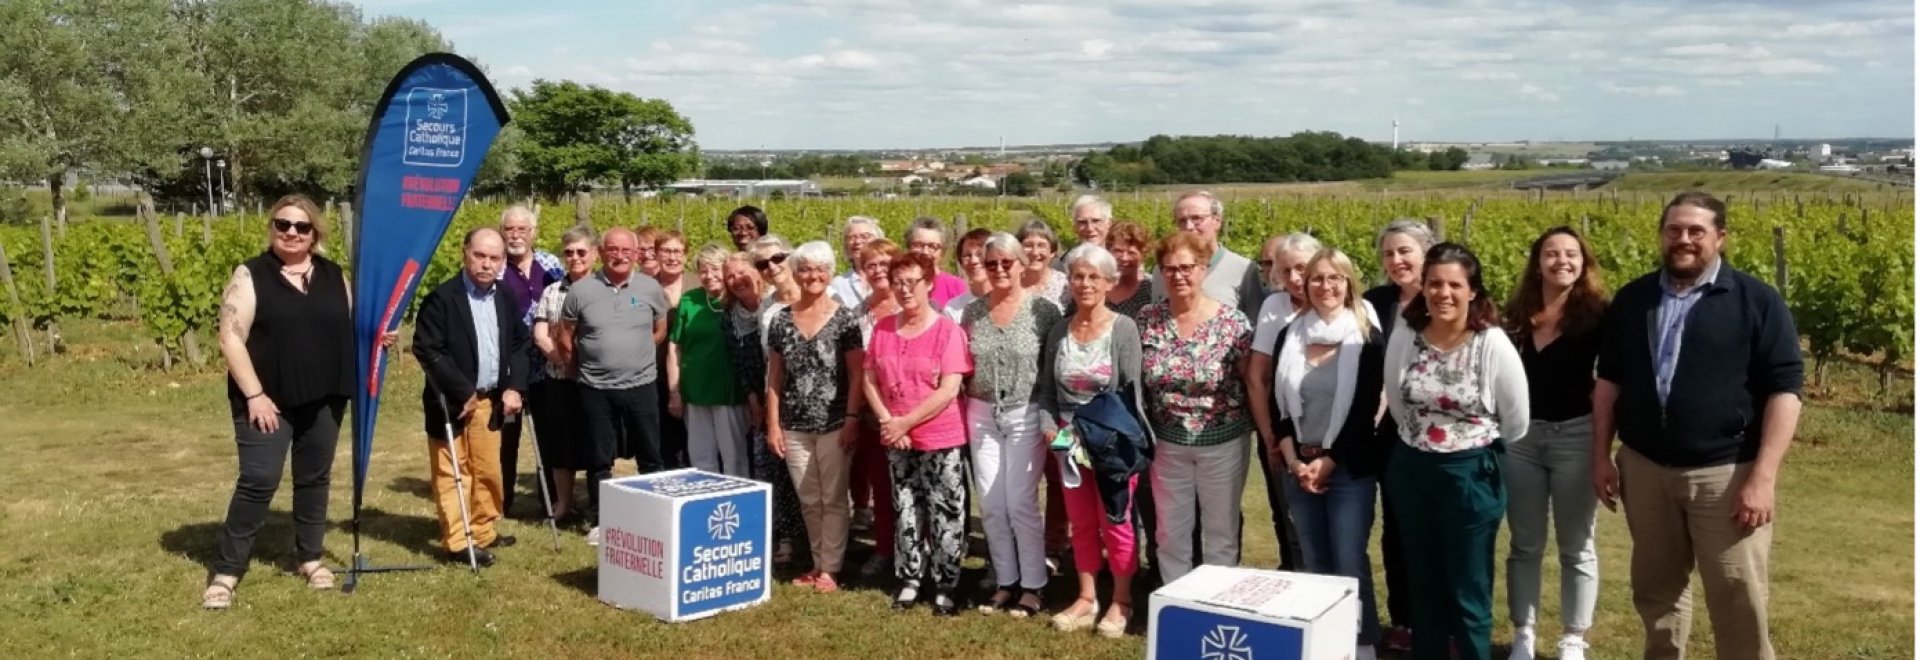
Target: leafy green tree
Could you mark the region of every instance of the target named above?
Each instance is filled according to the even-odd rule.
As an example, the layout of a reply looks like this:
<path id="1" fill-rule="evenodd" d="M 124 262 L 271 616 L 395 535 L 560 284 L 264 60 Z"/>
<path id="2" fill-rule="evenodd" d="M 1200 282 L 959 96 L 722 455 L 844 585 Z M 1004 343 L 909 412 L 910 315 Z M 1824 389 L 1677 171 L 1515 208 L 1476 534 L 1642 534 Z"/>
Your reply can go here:
<path id="1" fill-rule="evenodd" d="M 663 184 L 696 171 L 698 162 L 694 149 L 692 124 L 665 102 L 569 81 L 552 81 L 537 79 L 529 90 L 512 90 L 512 112 L 526 139 L 520 154 L 523 175 L 532 189 L 550 197 L 598 181 L 618 180 L 629 199 L 633 187 Z"/>
<path id="2" fill-rule="evenodd" d="M 1007 195 L 1028 196 L 1036 194 L 1040 188 L 1039 180 L 1032 174 L 1025 172 L 1018 172 L 1007 175 L 1001 182 L 1002 192 Z"/>

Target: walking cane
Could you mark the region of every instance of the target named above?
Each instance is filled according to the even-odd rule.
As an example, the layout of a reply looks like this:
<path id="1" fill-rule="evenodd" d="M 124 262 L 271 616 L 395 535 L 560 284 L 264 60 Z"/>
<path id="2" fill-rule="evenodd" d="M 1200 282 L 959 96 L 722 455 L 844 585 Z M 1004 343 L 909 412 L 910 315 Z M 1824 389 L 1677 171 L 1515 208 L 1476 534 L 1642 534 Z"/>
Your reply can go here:
<path id="1" fill-rule="evenodd" d="M 557 523 L 553 511 L 553 501 L 548 484 L 549 475 L 542 462 L 540 446 L 529 414 L 521 414 L 523 427 L 532 446 L 536 465 L 536 480 L 539 485 L 545 510 L 546 522 L 550 532 L 554 550 L 560 551 L 560 542 L 557 530 Z"/>
<path id="2" fill-rule="evenodd" d="M 455 448 L 455 436 L 453 426 L 453 418 L 449 413 L 444 398 L 435 388 L 434 397 L 438 402 L 443 414 L 443 418 L 447 435 L 447 447 L 450 458 L 450 464 L 455 484 L 463 531 L 467 545 L 467 553 L 471 570 L 476 573 L 479 571 L 475 546 L 459 462 L 459 457 Z"/>

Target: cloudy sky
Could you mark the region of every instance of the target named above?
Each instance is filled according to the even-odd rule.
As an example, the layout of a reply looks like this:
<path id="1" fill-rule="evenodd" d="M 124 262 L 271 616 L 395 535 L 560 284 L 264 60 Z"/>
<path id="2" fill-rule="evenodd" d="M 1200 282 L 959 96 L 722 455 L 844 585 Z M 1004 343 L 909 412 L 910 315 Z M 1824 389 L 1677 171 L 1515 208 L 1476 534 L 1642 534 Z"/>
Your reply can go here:
<path id="1" fill-rule="evenodd" d="M 486 68 L 502 90 L 538 79 L 569 79 L 667 100 L 692 120 L 704 149 L 945 147 L 1134 140 L 1157 133 L 1282 135 L 1301 130 L 1330 130 L 1384 142 L 1397 115 L 1403 141 L 1586 140 L 1770 137 L 1778 123 L 1785 138 L 1915 135 L 1914 4 L 1901 0 L 1628 0 L 1346 0 L 1039 2 L 972 0 L 799 0 L 775 3 L 663 0 L 609 3 L 574 0 L 363 0 L 365 14 L 423 18 Z"/>

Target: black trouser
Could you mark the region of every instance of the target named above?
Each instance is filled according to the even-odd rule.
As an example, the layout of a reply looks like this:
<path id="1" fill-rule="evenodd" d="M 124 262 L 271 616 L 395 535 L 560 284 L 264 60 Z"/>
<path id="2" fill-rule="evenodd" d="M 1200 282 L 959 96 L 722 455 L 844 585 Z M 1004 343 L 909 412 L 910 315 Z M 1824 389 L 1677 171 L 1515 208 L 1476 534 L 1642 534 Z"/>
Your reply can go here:
<path id="1" fill-rule="evenodd" d="M 586 386 L 579 388 L 591 446 L 587 468 L 590 507 L 597 524 L 599 511 L 599 484 L 611 476 L 616 447 L 623 433 L 635 455 L 638 472 L 644 474 L 660 471 L 663 467 L 659 446 L 660 428 L 660 412 L 656 383 L 651 383 L 627 389 L 602 389 Z"/>
<path id="2" fill-rule="evenodd" d="M 689 435 L 683 418 L 666 413 L 670 394 L 666 387 L 657 387 L 659 421 L 657 439 L 659 455 L 664 469 L 676 469 L 690 467 L 687 445 Z M 657 355 L 667 355 L 663 347 Z"/>
<path id="3" fill-rule="evenodd" d="M 291 449 L 293 484 L 292 510 L 297 564 L 323 558 L 331 468 L 341 421 L 347 402 L 344 398 L 332 398 L 280 411 L 277 430 L 268 434 L 254 427 L 244 414 L 234 419 L 239 473 L 219 541 L 219 556 L 213 564 L 214 574 L 245 576 L 256 535 L 263 523 L 272 498 L 280 483 L 283 467 Z"/>
<path id="4" fill-rule="evenodd" d="M 1393 499 L 1387 495 L 1387 471 L 1383 468 L 1379 474 L 1381 506 L 1384 522 L 1381 526 L 1382 534 L 1382 566 L 1385 577 L 1386 601 L 1389 619 L 1394 626 L 1410 626 L 1413 618 L 1408 601 L 1411 594 L 1411 588 L 1408 582 L 1406 558 L 1402 547 L 1400 525 L 1397 520 Z"/>
<path id="5" fill-rule="evenodd" d="M 502 517 L 510 517 L 516 488 L 517 465 L 522 429 L 526 417 L 521 413 L 510 418 L 504 418 L 500 429 L 499 470 L 503 485 L 502 505 L 500 512 Z"/>

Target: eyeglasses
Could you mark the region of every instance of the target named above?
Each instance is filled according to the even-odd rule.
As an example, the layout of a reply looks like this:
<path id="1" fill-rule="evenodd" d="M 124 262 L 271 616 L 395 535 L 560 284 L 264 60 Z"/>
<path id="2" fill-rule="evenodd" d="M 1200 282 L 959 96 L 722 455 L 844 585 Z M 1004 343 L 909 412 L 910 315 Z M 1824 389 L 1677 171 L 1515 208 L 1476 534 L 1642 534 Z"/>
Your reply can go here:
<path id="1" fill-rule="evenodd" d="M 916 288 L 926 281 L 924 279 L 914 278 L 895 278 L 890 280 L 891 284 L 897 289 L 905 289 L 910 290 Z"/>
<path id="2" fill-rule="evenodd" d="M 307 222 L 293 221 L 279 218 L 275 218 L 271 220 L 272 227 L 277 231 L 282 233 L 293 232 L 301 236 L 307 236 L 312 234 L 314 227 L 313 222 Z"/>
<path id="3" fill-rule="evenodd" d="M 763 259 L 754 259 L 754 265 L 757 270 L 764 271 L 769 270 L 772 266 L 784 264 L 790 253 L 780 252 Z"/>
<path id="4" fill-rule="evenodd" d="M 885 273 L 891 264 L 891 260 L 875 260 L 861 266 L 862 272 L 876 272 Z"/>
<path id="5" fill-rule="evenodd" d="M 1014 259 L 1002 259 L 998 260 L 983 260 L 983 266 L 990 270 L 1009 271 L 1013 269 L 1018 262 Z"/>
<path id="6" fill-rule="evenodd" d="M 1308 278 L 1308 283 L 1315 286 L 1323 286 L 1344 285 L 1348 281 L 1346 276 L 1338 274 L 1333 274 L 1329 275 L 1316 275 Z"/>
<path id="7" fill-rule="evenodd" d="M 530 234 L 534 232 L 534 228 L 529 226 L 516 226 L 512 227 L 503 227 L 501 230 L 503 234 Z"/>
<path id="8" fill-rule="evenodd" d="M 1198 264 L 1195 263 L 1191 264 L 1161 264 L 1161 270 L 1170 276 L 1190 277 L 1194 273 L 1202 267 Z"/>
<path id="9" fill-rule="evenodd" d="M 583 248 L 571 248 L 563 250 L 563 256 L 570 258 L 584 258 L 589 256 L 592 254 L 591 250 Z"/>
<path id="10" fill-rule="evenodd" d="M 611 255 L 620 256 L 637 254 L 641 252 L 640 249 L 627 247 L 603 247 L 601 249 L 604 254 Z"/>
<path id="11" fill-rule="evenodd" d="M 684 248 L 676 248 L 674 249 L 656 249 L 655 251 L 659 256 L 666 257 L 678 257 L 683 256 L 687 253 Z"/>
<path id="12" fill-rule="evenodd" d="M 1208 214 L 1206 215 L 1195 215 L 1176 217 L 1175 224 L 1182 228 L 1197 227 L 1216 216 Z"/>
<path id="13" fill-rule="evenodd" d="M 910 243 L 910 249 L 937 252 L 943 249 L 943 244 L 939 242 L 934 242 L 918 241 Z"/>

